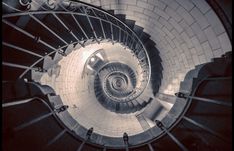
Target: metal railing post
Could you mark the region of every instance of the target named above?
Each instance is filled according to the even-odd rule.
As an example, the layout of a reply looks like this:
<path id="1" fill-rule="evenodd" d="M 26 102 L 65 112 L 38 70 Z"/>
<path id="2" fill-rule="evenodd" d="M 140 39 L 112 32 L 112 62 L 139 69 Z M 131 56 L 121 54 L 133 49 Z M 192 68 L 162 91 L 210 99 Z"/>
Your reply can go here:
<path id="1" fill-rule="evenodd" d="M 187 94 L 180 92 L 174 94 L 177 96 L 177 97 L 187 99 L 187 98 L 193 100 L 204 101 L 202 102 L 212 103 L 225 106 L 230 107 L 232 107 L 232 103 L 226 102 L 220 101 L 222 100 L 217 100 L 205 98 L 193 96 L 191 96 Z"/>
<path id="2" fill-rule="evenodd" d="M 128 134 L 125 132 L 123 135 L 123 139 L 125 146 L 125 150 L 128 151 L 129 151 L 128 146 Z"/>
<path id="3" fill-rule="evenodd" d="M 77 150 L 77 151 L 81 151 L 83 147 L 87 140 L 89 140 L 93 132 L 93 127 L 92 127 L 87 131 L 86 135 L 86 139 L 82 141 L 82 143 Z"/>
<path id="4" fill-rule="evenodd" d="M 183 151 L 188 151 L 188 150 L 179 140 L 166 129 L 161 121 L 155 120 L 157 121 L 155 121 L 157 126 L 169 136 Z"/>

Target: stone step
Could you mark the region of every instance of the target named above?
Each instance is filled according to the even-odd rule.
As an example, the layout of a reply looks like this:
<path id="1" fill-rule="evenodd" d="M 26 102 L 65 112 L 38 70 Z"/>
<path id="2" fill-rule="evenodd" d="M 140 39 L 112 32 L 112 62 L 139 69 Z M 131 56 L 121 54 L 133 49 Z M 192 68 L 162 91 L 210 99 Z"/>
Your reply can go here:
<path id="1" fill-rule="evenodd" d="M 185 80 L 187 81 L 182 81 L 180 84 L 180 91 L 179 89 L 180 92 L 189 93 L 191 92 L 192 88 L 193 81 L 191 80 L 192 81 L 188 80 Z"/>
<path id="2" fill-rule="evenodd" d="M 110 14 L 115 15 L 114 12 L 114 10 L 107 10 Z"/>
<path id="3" fill-rule="evenodd" d="M 122 14 L 115 14 L 115 16 L 123 22 L 125 22 L 126 18 L 126 15 Z"/>
<path id="4" fill-rule="evenodd" d="M 41 77 L 42 77 L 44 73 L 42 72 L 37 71 L 33 70 L 29 71 L 31 72 L 31 79 L 37 82 L 40 82 L 41 81 Z"/>
<path id="5" fill-rule="evenodd" d="M 126 25 L 132 29 L 134 28 L 135 22 L 136 21 L 132 20 L 126 19 L 125 22 L 125 24 L 128 24 Z"/>
<path id="6" fill-rule="evenodd" d="M 42 68 L 46 70 L 47 70 L 53 66 L 56 62 L 53 60 L 52 59 L 50 56 L 45 56 L 43 62 Z"/>
<path id="7" fill-rule="evenodd" d="M 136 32 L 137 36 L 141 36 L 142 32 L 143 34 L 143 29 L 145 29 L 137 25 L 134 25 L 133 31 L 134 30 Z"/>
<path id="8" fill-rule="evenodd" d="M 49 95 L 47 96 L 51 104 L 54 108 L 57 108 L 63 105 L 63 103 L 61 97 L 59 95 L 55 95 L 53 96 Z"/>
<path id="9" fill-rule="evenodd" d="M 143 43 L 144 43 L 149 40 L 150 36 L 150 35 L 144 32 L 143 32 L 140 38 L 142 42 Z"/>
<path id="10" fill-rule="evenodd" d="M 160 103 L 158 100 L 158 98 L 154 98 L 156 99 L 153 99 L 149 105 L 147 105 L 147 106 L 143 112 L 142 111 L 142 115 L 143 115 L 149 119 L 153 121 L 156 120 L 154 119 L 160 117 L 160 115 L 164 113 L 164 111 L 168 110 L 161 104 Z"/>

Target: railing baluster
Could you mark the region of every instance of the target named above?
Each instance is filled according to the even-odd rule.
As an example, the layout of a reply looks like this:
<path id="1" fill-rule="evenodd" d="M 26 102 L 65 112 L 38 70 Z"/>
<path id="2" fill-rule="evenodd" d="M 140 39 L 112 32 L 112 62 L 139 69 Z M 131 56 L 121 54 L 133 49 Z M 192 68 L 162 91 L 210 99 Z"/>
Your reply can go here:
<path id="1" fill-rule="evenodd" d="M 232 107 L 232 103 L 220 101 L 221 100 L 217 100 L 205 98 L 193 96 L 189 96 L 188 94 L 183 94 L 185 93 L 177 92 L 179 93 L 175 93 L 175 94 L 177 97 L 187 99 L 188 98 L 192 100 L 196 100 L 205 102 L 212 103 L 225 106 L 230 107 Z"/>
<path id="2" fill-rule="evenodd" d="M 124 32 L 123 42 L 122 42 L 125 46 L 125 42 L 126 40 L 127 34 L 125 30 L 123 30 Z"/>
<path id="3" fill-rule="evenodd" d="M 9 102 L 7 103 L 3 103 L 2 106 L 3 108 L 15 106 L 27 103 L 34 101 L 40 101 L 48 108 L 50 112 L 34 119 L 30 121 L 24 123 L 14 128 L 15 131 L 17 131 L 29 126 L 46 118 L 50 116 L 55 114 L 55 113 L 47 103 L 48 102 L 45 102 L 42 98 L 36 97 L 32 97 L 34 98 L 30 98 L 16 101 Z"/>
<path id="4" fill-rule="evenodd" d="M 10 44 L 6 42 L 2 42 L 2 44 L 8 47 L 13 48 L 26 53 L 39 57 L 43 57 L 43 56 L 35 53 L 31 51 L 20 47 L 12 44 Z"/>
<path id="5" fill-rule="evenodd" d="M 38 63 L 43 60 L 46 56 L 53 55 L 51 54 L 55 53 L 59 51 L 59 49 L 55 49 L 55 50 L 45 55 L 45 56 L 38 60 L 29 67 L 31 68 L 26 70 L 18 77 L 21 78 L 33 67 Z M 63 45 L 65 46 L 60 47 L 60 49 L 67 47 L 69 44 L 67 45 Z M 73 44 L 77 43 L 75 42 L 71 43 Z"/>
<path id="6" fill-rule="evenodd" d="M 107 14 L 104 14 L 108 23 L 110 24 L 111 32 L 111 43 L 114 44 L 114 40 L 113 29 L 113 25 L 112 27 L 113 24 L 110 19 L 105 15 Z"/>
<path id="7" fill-rule="evenodd" d="M 55 18 L 62 24 L 67 31 L 69 31 L 69 32 L 78 42 L 79 44 L 80 42 L 80 41 L 76 35 L 71 31 L 73 30 L 70 30 L 60 18 L 54 13 L 52 13 Z"/>
<path id="8" fill-rule="evenodd" d="M 157 121 L 155 121 L 157 126 L 162 130 L 176 143 L 182 150 L 183 151 L 188 151 L 188 150 L 179 140 L 166 129 L 161 121 L 155 120 Z"/>
<path id="9" fill-rule="evenodd" d="M 4 2 L 2 2 L 2 4 L 13 10 L 20 12 L 22 12 L 22 11 L 13 7 L 9 5 Z"/>
<path id="10" fill-rule="evenodd" d="M 77 20 L 73 14 L 71 14 L 72 18 L 73 18 L 77 25 L 81 30 L 84 35 L 85 35 L 86 39 L 89 39 L 86 33 Z"/>
<path id="11" fill-rule="evenodd" d="M 190 97 L 189 95 L 188 99 L 189 98 L 201 101 L 212 103 L 226 106 L 231 107 L 232 107 L 232 103 L 225 102 L 217 100 L 210 99 L 198 97 Z"/>
<path id="12" fill-rule="evenodd" d="M 129 151 L 128 144 L 129 144 L 128 141 L 128 134 L 125 132 L 123 135 L 123 139 L 125 146 L 125 150 L 128 151 Z"/>
<path id="13" fill-rule="evenodd" d="M 133 48 L 133 46 L 136 41 L 133 37 L 132 45 L 131 43 L 130 49 L 132 50 Z"/>
<path id="14" fill-rule="evenodd" d="M 152 147 L 151 143 L 149 143 L 147 144 L 150 151 L 154 151 L 153 147 Z"/>
<path id="15" fill-rule="evenodd" d="M 229 80 L 233 78 L 231 77 L 210 77 L 206 79 L 204 80 Z"/>
<path id="16" fill-rule="evenodd" d="M 85 141 L 82 142 L 82 143 L 77 150 L 77 151 L 81 151 L 85 143 Z"/>
<path id="17" fill-rule="evenodd" d="M 2 18 L 2 22 L 17 30 L 27 36 L 33 39 L 36 37 L 31 34 L 22 29 L 11 23 L 3 19 Z"/>
<path id="18" fill-rule="evenodd" d="M 47 147 L 55 142 L 61 137 L 62 137 L 62 135 L 67 131 L 65 129 L 62 131 L 51 140 L 48 142 L 46 146 L 47 146 Z"/>
<path id="19" fill-rule="evenodd" d="M 74 12 L 70 11 L 72 12 L 66 11 L 67 12 L 61 11 L 55 11 L 57 12 L 51 11 L 39 11 L 37 12 L 22 12 L 18 13 L 20 12 L 10 14 L 6 14 L 1 17 L 3 18 L 17 16 L 32 14 L 44 14 L 53 13 L 68 14 L 72 15 L 73 19 L 78 23 L 74 16 L 75 15 L 84 15 L 81 13 Z M 101 12 L 106 16 L 107 14 L 112 17 L 113 17 L 117 20 L 122 24 L 124 25 L 126 29 L 128 29 L 133 32 L 133 34 L 137 39 L 138 41 L 139 39 L 139 44 L 142 45 L 143 48 L 145 52 L 146 52 L 146 48 L 145 47 L 138 36 L 134 32 L 133 30 L 126 25 L 125 25 L 123 21 L 119 20 L 119 19 L 112 15 L 107 13 L 107 12 L 100 10 L 97 8 L 93 7 L 92 9 L 94 9 Z M 93 17 L 101 20 L 105 20 L 99 17 L 93 16 Z M 83 29 L 82 33 L 83 32 L 87 38 L 88 40 L 87 33 L 86 35 Z M 111 23 L 107 17 L 106 18 L 106 19 L 108 23 Z M 148 60 L 149 57 L 147 53 L 146 54 Z M 150 62 L 148 62 L 148 66 L 150 66 Z M 86 4 L 82 4 L 82 5 L 87 6 Z M 149 83 L 149 79 L 147 83 L 147 84 Z M 127 40 L 126 38 L 125 36 L 125 40 Z M 125 44 L 124 42 L 123 40 L 123 44 Z M 86 16 L 88 17 L 87 14 Z M 90 7 L 89 5 L 88 7 Z M 82 28 L 81 29 L 82 31 Z M 150 72 L 151 74 L 151 71 Z"/>
<path id="20" fill-rule="evenodd" d="M 119 27 L 118 26 L 119 30 L 119 44 L 121 41 L 121 30 L 123 30 Z"/>
<path id="21" fill-rule="evenodd" d="M 127 44 L 128 44 L 128 47 L 131 48 L 130 46 L 131 46 L 133 39 L 133 38 L 132 34 L 129 34 L 129 37 L 130 39 Z"/>
<path id="22" fill-rule="evenodd" d="M 112 44 L 114 44 L 114 40 L 113 29 L 113 25 L 114 24 L 110 23 L 111 29 L 111 38 Z"/>
<path id="23" fill-rule="evenodd" d="M 173 141 L 184 151 L 188 151 L 185 147 L 179 140 L 174 137 L 174 135 L 173 135 L 169 132 L 166 130 L 164 131 L 166 132 L 168 136 L 170 136 Z"/>
<path id="24" fill-rule="evenodd" d="M 41 98 L 37 97 L 33 97 L 33 98 L 24 99 L 16 101 L 8 102 L 9 103 L 3 103 L 2 106 L 7 107 L 18 105 L 26 103 L 37 100 L 38 101 L 40 101 L 48 107 L 46 108 L 49 108 L 51 112 L 54 110 L 50 109 L 50 106 Z M 4 102 L 4 100 L 2 101 Z"/>
<path id="25" fill-rule="evenodd" d="M 43 41 L 29 33 L 9 22 L 3 19 L 2 22 L 6 23 L 8 25 L 24 34 L 29 37 L 33 39 L 37 38 L 37 42 L 41 43 L 49 48 L 50 48 L 55 51 L 53 51 L 49 53 L 45 56 L 34 63 L 29 67 L 23 66 L 25 67 L 21 66 L 17 66 L 25 69 L 26 69 L 20 76 L 19 78 L 22 78 L 24 75 L 25 74 L 30 70 L 33 69 L 33 65 L 34 66 L 42 60 L 45 59 L 43 58 L 54 53 L 58 51 L 59 50 L 55 48 Z M 68 45 L 64 45 L 63 47 L 64 47 Z M 15 65 L 13 64 L 11 64 L 13 66 Z M 7 63 L 5 63 L 6 64 L 7 66 Z M 8 64 L 9 66 L 10 64 Z"/>
<path id="26" fill-rule="evenodd" d="M 32 120 L 27 122 L 20 125 L 13 129 L 16 131 L 20 130 L 31 125 L 44 119 L 54 114 L 52 113 L 54 112 L 50 112 L 46 114 L 36 118 Z"/>
<path id="27" fill-rule="evenodd" d="M 52 115 L 58 120 L 55 112 L 53 108 L 43 99 L 39 97 L 34 97 L 32 98 L 24 99 L 16 101 L 5 103 L 2 104 L 2 108 L 15 106 L 27 103 L 34 101 L 39 101 L 43 103 L 49 110 L 50 112 L 34 119 L 28 122 L 26 122 L 14 128 L 13 130 L 16 131 L 22 130 L 22 129 L 42 120 Z M 73 132 L 64 125 L 64 130 L 57 135 L 51 140 L 49 141 L 45 147 L 47 147 L 56 141 L 66 132 L 68 132 L 68 134 L 71 134 Z M 92 133 L 92 128 L 88 130 L 87 134 L 87 138 L 88 140 Z M 77 126 L 78 125 L 75 125 L 72 130 Z M 4 103 L 4 100 L 3 101 Z"/>
<path id="28" fill-rule="evenodd" d="M 93 132 L 93 128 L 92 127 L 87 131 L 86 135 L 86 139 L 82 141 L 82 143 L 77 150 L 77 151 L 81 151 L 83 147 L 87 140 L 89 140 Z"/>
<path id="29" fill-rule="evenodd" d="M 26 66 L 12 63 L 4 62 L 2 62 L 2 66 L 3 65 L 11 67 L 19 68 L 24 69 L 32 69 L 37 70 L 37 68 L 33 68 Z"/>
<path id="30" fill-rule="evenodd" d="M 101 19 L 99 19 L 102 31 L 104 38 L 105 40 L 106 38 L 106 34 L 104 29 L 103 26 Z"/>
<path id="31" fill-rule="evenodd" d="M 89 23 L 92 29 L 94 35 L 98 43 L 97 34 L 94 30 L 94 24 L 92 24 L 91 19 L 94 18 L 99 19 L 100 23 L 100 24 L 104 25 L 102 21 L 105 21 L 110 24 L 111 36 L 112 43 L 114 43 L 115 36 L 113 32 L 115 31 L 114 26 L 120 29 L 121 28 L 117 25 L 114 24 L 116 19 L 124 28 L 124 36 L 123 45 L 127 45 L 128 43 L 129 36 L 134 35 L 139 42 L 139 45 L 146 51 L 146 50 L 143 44 L 140 40 L 139 38 L 133 30 L 127 26 L 124 22 L 112 15 L 104 11 L 99 9 L 82 3 L 81 7 L 85 8 L 84 11 L 80 12 L 76 12 L 72 10 L 66 10 L 68 9 L 53 11 L 55 10 L 37 11 L 33 12 L 33 11 L 22 12 L 22 11 L 14 13 L 8 14 L 4 14 L 2 18 L 6 18 L 11 17 L 20 16 L 32 14 L 51 14 L 56 16 L 55 14 L 67 14 L 71 15 L 77 24 L 79 25 L 78 21 L 74 15 L 84 16 L 85 17 L 86 16 Z M 42 37 L 37 37 L 33 36 L 36 41 L 50 48 L 55 51 L 53 53 L 57 52 L 58 50 L 54 48 L 45 42 L 39 39 Z M 103 19 L 95 14 L 94 10 L 95 10 L 99 11 L 105 15 L 105 19 Z M 58 20 L 63 26 L 67 24 L 65 24 L 60 16 L 57 16 Z M 21 78 L 31 69 L 27 69 L 20 75 L 20 79 Z M 87 38 L 88 40 L 89 38 L 82 27 L 80 25 L 79 27 Z M 90 7 L 91 9 L 90 10 L 94 12 L 94 15 L 90 16 L 88 10 Z M 103 35 L 104 33 L 107 37 L 107 35 L 105 32 L 104 26 L 101 26 Z M 134 44 L 134 39 L 130 39 L 131 43 L 129 43 L 129 46 Z M 121 35 L 123 36 L 123 34 L 121 30 L 119 30 L 120 34 L 119 33 L 119 38 L 122 38 Z M 150 66 L 150 61 L 143 65 L 146 66 Z M 37 64 L 39 60 L 40 60 L 41 62 L 44 57 L 40 59 L 37 61 Z M 109 18 L 109 17 L 114 18 L 114 20 L 110 19 Z M 147 53 L 146 53 L 147 59 L 149 58 Z M 152 73 L 149 70 L 149 74 L 148 76 Z M 147 86 L 149 82 L 149 79 L 146 84 Z M 130 31 L 131 32 L 130 34 L 126 31 Z M 81 40 L 83 44 L 83 39 L 81 39 Z M 32 66 L 36 65 L 34 63 Z M 62 4 L 61 2 L 59 5 Z M 47 53 L 46 56 L 48 56 Z M 87 10 L 85 9 L 88 8 Z"/>
<path id="32" fill-rule="evenodd" d="M 92 31 L 95 37 L 95 40 L 99 43 L 96 33 L 91 22 L 88 14 L 87 15 L 87 10 L 83 7 L 82 7 L 84 11 L 88 21 L 90 25 Z"/>
<path id="33" fill-rule="evenodd" d="M 30 99 L 26 99 L 12 102 L 4 103 L 2 105 L 3 108 L 8 107 L 9 107 L 22 104 L 27 103 L 35 99 L 33 98 L 28 98 Z M 3 100 L 2 100 L 3 102 L 5 101 Z"/>
<path id="34" fill-rule="evenodd" d="M 6 24 L 15 29 L 27 36 L 33 39 L 34 39 L 39 43 L 41 43 L 46 46 L 52 49 L 52 50 L 56 50 L 56 49 L 47 43 L 43 41 L 38 37 L 34 36 L 30 33 L 24 30 L 9 22 L 3 19 L 2 18 L 2 22 L 6 23 Z"/>
<path id="35" fill-rule="evenodd" d="M 126 32 L 127 36 L 124 43 L 126 46 L 127 48 L 128 44 L 127 46 L 128 41 L 128 37 L 129 35 L 127 31 Z"/>
<path id="36" fill-rule="evenodd" d="M 98 18 L 98 16 L 93 9 L 91 9 L 94 14 L 98 19 L 100 23 L 102 31 L 102 32 L 104 39 L 106 39 L 106 35 L 104 30 L 101 18 Z"/>
<path id="37" fill-rule="evenodd" d="M 64 43 L 67 44 L 69 44 L 59 36 L 52 30 L 46 25 L 43 23 L 38 19 L 34 16 L 32 15 L 34 14 L 30 14 L 28 15 L 32 18 L 38 23 L 49 31 L 56 37 Z"/>
<path id="38" fill-rule="evenodd" d="M 217 133 L 209 128 L 193 120 L 192 119 L 185 116 L 182 117 L 182 118 L 191 123 L 197 126 L 198 127 L 199 127 L 210 133 L 215 136 L 227 142 L 229 142 L 231 141 L 227 139 L 223 136 L 218 133 Z"/>

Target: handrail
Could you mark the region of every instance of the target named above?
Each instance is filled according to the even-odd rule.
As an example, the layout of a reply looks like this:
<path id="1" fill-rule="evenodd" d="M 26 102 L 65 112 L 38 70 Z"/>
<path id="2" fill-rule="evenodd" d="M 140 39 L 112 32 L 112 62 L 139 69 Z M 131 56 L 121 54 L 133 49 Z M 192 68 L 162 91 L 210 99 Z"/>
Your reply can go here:
<path id="1" fill-rule="evenodd" d="M 185 116 L 184 116 L 187 112 L 189 108 L 192 101 L 192 98 L 191 97 L 187 97 L 185 98 L 187 103 L 184 108 L 183 111 L 183 113 L 182 111 L 178 117 L 177 117 L 175 122 L 170 125 L 169 127 L 165 127 L 165 128 L 168 132 L 172 130 L 177 125 L 178 125 L 179 122 L 183 120 Z M 207 80 L 213 80 L 216 78 L 214 77 L 205 76 L 205 77 L 201 79 L 201 80 L 197 82 L 194 88 L 190 93 L 191 95 L 189 96 L 195 96 L 195 94 L 197 91 L 197 90 L 202 83 Z M 166 134 L 167 134 L 166 132 L 162 132 L 162 133 L 153 139 L 144 143 L 139 144 L 134 146 L 135 147 L 139 147 L 143 145 L 145 145 L 149 143 L 153 143 L 154 142 Z M 225 79 L 230 79 L 230 77 L 226 77 L 228 78 L 217 78 L 222 80 Z M 175 117 L 169 116 L 173 118 Z M 229 104 L 228 105 L 229 107 Z"/>
<path id="2" fill-rule="evenodd" d="M 183 118 L 183 117 L 190 106 L 192 100 L 190 99 L 192 98 L 186 98 L 187 103 L 184 108 L 183 111 L 183 113 L 182 111 L 178 117 L 177 117 L 175 122 L 170 125 L 169 127 L 165 127 L 165 128 L 168 132 L 172 130 Z M 154 142 L 166 134 L 167 134 L 167 133 L 163 131 L 162 133 L 155 137 L 155 138 L 148 141 L 147 142 L 136 145 L 133 147 L 139 147 L 143 145 L 145 145 L 149 143 L 153 143 Z M 201 82 L 204 82 L 202 81 L 208 77 L 203 78 L 201 81 L 199 81 L 194 89 L 191 93 L 193 94 L 191 95 L 195 95 L 195 93 L 197 89 Z M 173 116 L 172 118 L 174 118 Z"/>
<path id="3" fill-rule="evenodd" d="M 179 92 L 180 93 L 176 93 L 176 97 L 177 96 L 181 98 L 189 98 L 193 100 L 197 100 L 210 103 L 221 105 L 229 107 L 232 107 L 232 103 L 226 102 L 221 102 L 223 101 L 213 99 L 205 98 L 193 95 L 186 94 Z M 228 77 L 224 76 L 225 77 L 207 77 L 201 81 L 200 81 L 199 85 L 195 86 L 198 87 L 205 81 L 216 80 L 227 80 L 232 79 L 232 77 Z"/>
<path id="4" fill-rule="evenodd" d="M 75 134 L 72 130 L 73 129 L 68 128 L 61 120 L 56 113 L 56 111 L 50 106 L 48 102 L 47 102 L 42 98 L 38 96 L 30 98 L 27 99 L 24 99 L 19 101 L 15 101 L 6 103 L 3 103 L 2 106 L 3 109 L 8 107 L 12 107 L 12 106 L 24 104 L 29 103 L 33 101 L 38 101 L 42 102 L 49 110 L 51 112 L 47 115 L 53 115 L 53 116 L 56 120 L 54 121 L 58 122 L 58 124 L 62 126 L 65 129 L 61 132 L 67 132 L 78 140 L 83 142 L 84 140 L 85 142 L 85 143 L 89 144 L 95 147 L 103 148 L 103 146 L 101 145 L 88 142 L 87 141 L 87 140 Z M 18 127 L 20 126 L 16 127 L 16 130 L 20 129 Z M 49 144 L 51 143 L 50 141 Z M 73 128 L 75 128 L 74 126 Z"/>
<path id="5" fill-rule="evenodd" d="M 123 25 L 124 29 L 123 29 L 118 25 L 113 22 L 113 20 L 109 20 L 107 17 L 106 20 L 97 15 L 94 16 L 86 13 L 84 12 L 81 13 L 69 10 L 67 8 L 63 7 L 64 4 L 64 2 L 57 3 L 66 11 L 56 11 L 49 9 L 48 9 L 44 11 L 34 11 L 28 10 L 24 11 L 17 9 L 15 9 L 16 13 L 5 14 L 1 17 L 4 18 L 2 19 L 10 17 L 15 16 L 29 15 L 32 16 L 32 14 L 67 14 L 78 15 L 82 15 L 92 18 L 97 18 L 100 20 L 102 20 L 109 23 L 110 24 L 116 26 L 121 30 L 123 31 L 135 41 L 141 45 L 141 52 L 143 48 L 144 55 L 146 56 L 146 64 L 141 64 L 140 62 L 140 67 L 141 65 L 142 69 L 146 68 L 144 66 L 146 65 L 148 72 L 147 79 L 142 86 L 141 91 L 136 91 L 136 96 L 140 96 L 144 91 L 149 84 L 151 76 L 151 65 L 149 57 L 146 49 L 144 45 L 140 39 L 134 31 L 123 22 L 119 19 L 113 15 L 106 11 L 102 9 L 92 5 L 79 1 L 74 0 L 66 1 L 67 2 L 69 2 L 69 7 L 73 4 L 81 4 L 82 6 L 86 6 L 92 10 L 95 10 L 104 14 L 105 15 L 109 16 L 114 19 L 114 21 Z M 34 63 L 27 69 L 21 74 L 19 78 L 22 78 L 28 71 L 32 69 L 32 67 L 39 63 L 41 61 L 46 57 L 44 56 Z M 56 49 L 45 56 L 48 56 L 58 51 L 58 49 Z M 63 45 L 60 49 L 65 47 L 70 44 Z M 128 30 L 131 32 L 131 36 L 127 31 Z M 2 3 L 9 7 L 7 3 L 6 5 L 4 2 Z M 46 4 L 47 5 L 45 1 L 41 6 L 44 4 Z M 80 41 L 76 42 L 74 43 L 80 43 L 78 42 Z M 30 4 L 31 3 L 27 4 L 30 5 Z"/>

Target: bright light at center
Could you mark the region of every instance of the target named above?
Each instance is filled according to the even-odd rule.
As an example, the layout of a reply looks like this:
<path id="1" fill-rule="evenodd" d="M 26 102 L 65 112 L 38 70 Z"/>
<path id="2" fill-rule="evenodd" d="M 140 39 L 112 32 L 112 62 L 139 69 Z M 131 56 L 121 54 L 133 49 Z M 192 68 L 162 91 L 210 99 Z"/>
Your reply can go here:
<path id="1" fill-rule="evenodd" d="M 96 59 L 92 57 L 91 60 L 91 62 L 94 62 L 95 60 Z"/>

